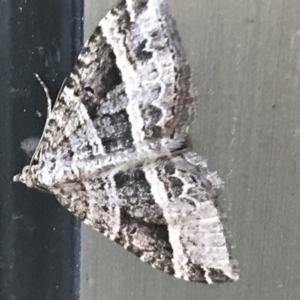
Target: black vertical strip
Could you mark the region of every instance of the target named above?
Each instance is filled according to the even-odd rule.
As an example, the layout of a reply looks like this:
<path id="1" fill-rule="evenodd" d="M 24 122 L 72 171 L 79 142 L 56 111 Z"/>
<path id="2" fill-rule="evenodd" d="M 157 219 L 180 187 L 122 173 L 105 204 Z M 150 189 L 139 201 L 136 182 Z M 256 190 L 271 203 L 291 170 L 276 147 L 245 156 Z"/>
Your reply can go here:
<path id="1" fill-rule="evenodd" d="M 0 158 L 0 299 L 37 300 L 71 300 L 79 298 L 79 274 L 80 226 L 76 218 L 59 205 L 54 197 L 12 182 L 13 175 L 20 171 L 22 167 L 29 162 L 29 158 L 20 148 L 21 141 L 30 137 L 40 137 L 45 122 L 47 102 L 41 87 L 32 73 L 38 73 L 49 88 L 54 100 L 64 78 L 68 76 L 82 44 L 82 30 L 83 0 L 9 0 L 0 2 Z"/>

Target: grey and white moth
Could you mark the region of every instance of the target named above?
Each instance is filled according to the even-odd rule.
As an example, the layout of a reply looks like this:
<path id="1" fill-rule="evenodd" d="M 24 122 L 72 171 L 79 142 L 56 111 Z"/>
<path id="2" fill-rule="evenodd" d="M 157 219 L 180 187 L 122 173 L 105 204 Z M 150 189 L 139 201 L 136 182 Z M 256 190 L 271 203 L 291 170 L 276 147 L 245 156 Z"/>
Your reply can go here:
<path id="1" fill-rule="evenodd" d="M 121 245 L 155 268 L 186 280 L 209 283 L 216 282 L 234 281 L 238 279 L 235 263 L 230 257 L 223 228 L 216 205 L 217 195 L 222 183 L 216 174 L 208 171 L 205 161 L 186 147 L 185 143 L 193 108 L 193 97 L 191 91 L 190 72 L 173 19 L 169 14 L 164 0 L 123 0 L 103 18 L 82 50 L 71 74 L 47 119 L 44 131 L 36 151 L 29 166 L 24 167 L 22 173 L 14 176 L 14 181 L 20 181 L 28 186 L 48 191 L 56 196 L 60 203 L 83 221 Z"/>

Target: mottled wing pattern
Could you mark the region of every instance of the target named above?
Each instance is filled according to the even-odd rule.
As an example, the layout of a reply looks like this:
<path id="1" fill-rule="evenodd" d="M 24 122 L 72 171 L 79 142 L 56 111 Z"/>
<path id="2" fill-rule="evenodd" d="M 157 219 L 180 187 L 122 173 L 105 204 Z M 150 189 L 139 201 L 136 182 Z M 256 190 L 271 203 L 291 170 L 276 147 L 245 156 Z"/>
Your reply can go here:
<path id="1" fill-rule="evenodd" d="M 236 280 L 238 276 L 228 253 L 223 227 L 215 203 L 218 191 L 222 184 L 216 174 L 208 171 L 205 162 L 197 155 L 189 152 L 171 158 L 163 157 L 153 162 L 139 165 L 127 170 L 117 169 L 96 178 L 78 183 L 69 183 L 56 188 L 52 191 L 64 206 L 86 223 L 101 232 L 156 268 L 186 280 L 209 283 Z"/>
<path id="2" fill-rule="evenodd" d="M 200 157 L 184 149 L 184 143 L 192 112 L 192 100 L 190 82 L 190 72 L 172 19 L 168 13 L 164 0 L 123 0 L 105 16 L 84 47 L 69 78 L 48 119 L 37 153 L 31 165 L 24 168 L 22 172 L 14 177 L 14 181 L 20 181 L 31 187 L 35 187 L 53 193 L 64 206 L 82 220 L 135 254 L 153 267 L 187 280 L 210 283 L 237 280 L 238 276 L 228 252 L 223 228 L 215 201 L 221 182 L 215 173 L 209 172 L 205 163 Z"/>
<path id="3" fill-rule="evenodd" d="M 235 267 L 235 263 L 229 256 L 224 230 L 218 210 L 216 201 L 219 190 L 222 186 L 222 182 L 216 174 L 208 171 L 207 166 L 205 161 L 195 153 L 188 152 L 165 160 L 158 160 L 156 167 L 145 168 L 146 178 L 151 183 L 153 195 L 156 203 L 162 208 L 164 216 L 168 225 L 169 239 L 173 249 L 173 258 L 172 260 L 175 272 L 175 276 L 181 278 L 192 281 L 198 281 L 210 283 L 215 282 L 221 282 L 238 279 L 238 275 Z"/>
<path id="4" fill-rule="evenodd" d="M 190 70 L 186 62 L 183 50 L 171 16 L 167 12 L 165 1 L 159 0 L 128 0 L 120 3 L 103 18 L 84 47 L 68 80 L 60 96 L 57 100 L 46 126 L 40 147 L 39 159 L 48 175 L 48 182 L 57 183 L 62 181 L 63 177 L 69 180 L 73 180 L 83 173 L 82 168 L 91 170 L 87 177 L 96 170 L 105 170 L 121 163 L 134 160 L 141 161 L 150 156 L 159 156 L 163 152 L 168 155 L 172 150 L 179 148 L 184 141 L 192 113 L 192 97 L 190 91 Z M 88 165 L 91 157 L 99 158 L 96 164 Z M 59 175 L 62 166 L 69 169 L 66 174 Z M 39 181 L 44 181 L 43 174 L 39 174 Z"/>

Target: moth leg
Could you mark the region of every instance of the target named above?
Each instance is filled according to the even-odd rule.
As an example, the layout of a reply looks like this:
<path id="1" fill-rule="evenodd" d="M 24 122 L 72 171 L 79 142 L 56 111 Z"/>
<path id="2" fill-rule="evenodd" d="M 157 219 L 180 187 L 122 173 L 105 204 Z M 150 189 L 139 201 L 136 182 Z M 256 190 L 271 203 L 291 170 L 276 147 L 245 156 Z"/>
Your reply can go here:
<path id="1" fill-rule="evenodd" d="M 67 78 L 64 79 L 59 91 L 57 96 L 55 102 L 59 99 L 64 88 Z"/>

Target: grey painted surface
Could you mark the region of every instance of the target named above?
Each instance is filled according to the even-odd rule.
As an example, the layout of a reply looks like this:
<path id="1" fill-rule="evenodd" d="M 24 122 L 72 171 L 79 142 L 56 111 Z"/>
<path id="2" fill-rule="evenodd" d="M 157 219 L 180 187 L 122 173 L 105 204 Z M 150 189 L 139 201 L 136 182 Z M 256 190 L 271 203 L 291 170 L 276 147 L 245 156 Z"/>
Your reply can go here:
<path id="1" fill-rule="evenodd" d="M 171 299 L 270 300 L 299 300 L 300 284 L 300 223 L 299 219 L 300 143 L 300 0 L 237 1 L 233 0 L 218 1 L 206 0 L 169 0 L 170 6 L 177 23 L 190 63 L 194 71 L 194 78 L 199 94 L 195 119 L 191 132 L 191 139 L 196 150 L 208 159 L 210 170 L 216 170 L 227 184 L 220 198 L 222 205 L 228 216 L 226 226 L 232 233 L 231 241 L 236 245 L 233 254 L 240 262 L 241 278 L 237 283 L 208 286 L 190 283 L 176 279 L 153 269 L 106 238 L 84 225 L 82 231 L 81 299 L 139 299 Z M 86 37 L 115 1 L 86 0 Z"/>

